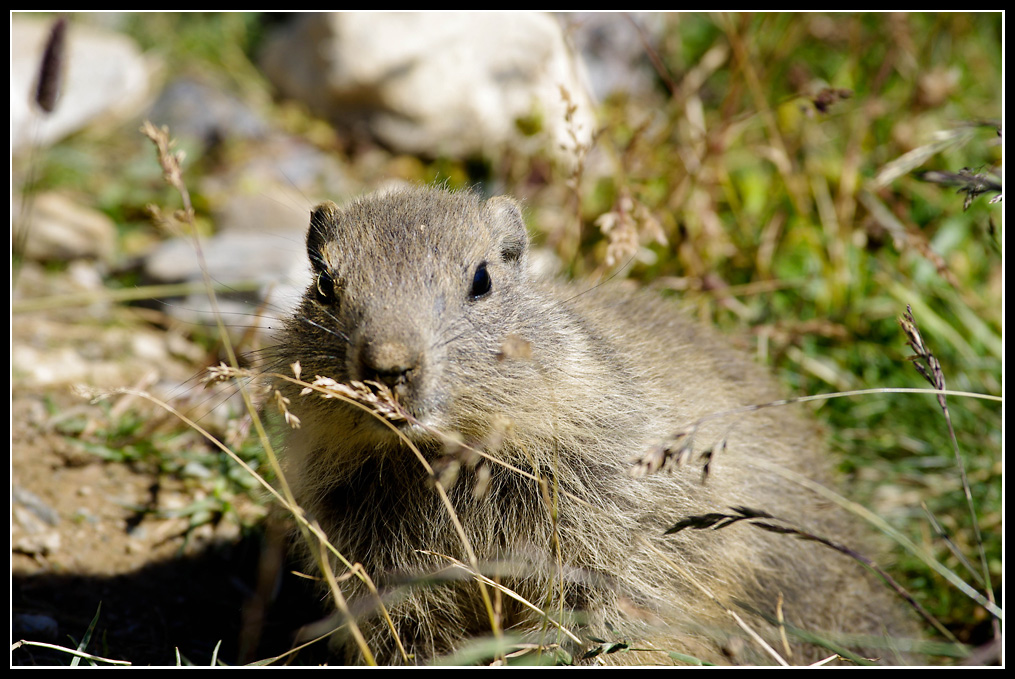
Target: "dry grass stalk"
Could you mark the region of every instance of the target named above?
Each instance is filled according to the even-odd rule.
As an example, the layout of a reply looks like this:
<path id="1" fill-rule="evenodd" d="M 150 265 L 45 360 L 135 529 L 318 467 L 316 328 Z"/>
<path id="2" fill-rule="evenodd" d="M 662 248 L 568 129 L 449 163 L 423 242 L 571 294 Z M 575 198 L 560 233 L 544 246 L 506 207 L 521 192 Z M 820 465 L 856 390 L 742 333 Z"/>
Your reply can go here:
<path id="1" fill-rule="evenodd" d="M 979 524 L 978 515 L 962 457 L 959 449 L 958 442 L 945 397 L 946 385 L 944 374 L 940 363 L 925 343 L 910 309 L 907 305 L 907 312 L 899 318 L 899 322 L 907 338 L 907 342 L 914 352 L 910 359 L 918 372 L 938 391 L 937 399 L 945 418 L 971 521 L 980 558 L 982 574 L 981 582 L 990 583 L 989 566 Z M 994 628 L 995 638 L 1000 638 L 1001 630 L 997 617 L 992 618 Z M 993 604 L 994 600 L 993 588 L 988 585 L 985 589 L 988 600 Z"/>

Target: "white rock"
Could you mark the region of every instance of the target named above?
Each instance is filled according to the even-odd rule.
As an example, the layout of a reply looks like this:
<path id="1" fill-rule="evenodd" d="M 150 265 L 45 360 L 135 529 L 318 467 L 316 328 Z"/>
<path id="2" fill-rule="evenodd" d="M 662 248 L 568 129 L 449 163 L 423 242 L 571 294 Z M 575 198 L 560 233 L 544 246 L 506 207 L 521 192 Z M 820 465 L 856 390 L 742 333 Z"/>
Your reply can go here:
<path id="1" fill-rule="evenodd" d="M 583 68 L 568 48 L 557 20 L 548 14 L 527 11 L 497 12 L 367 13 L 303 14 L 269 40 L 262 59 L 263 69 L 282 94 L 305 101 L 315 112 L 341 125 L 363 125 L 379 141 L 397 151 L 428 156 L 497 155 L 506 144 L 526 154 L 542 146 L 566 160 L 573 158 L 575 143 L 589 144 L 595 129 L 594 114 Z M 518 131 L 517 121 L 535 114 L 541 118 L 545 134 L 528 138 Z M 570 122 L 561 89 L 565 89 L 575 109 Z"/>
<path id="2" fill-rule="evenodd" d="M 60 96 L 53 111 L 46 115 L 35 105 L 34 100 L 41 57 L 53 23 L 14 15 L 11 22 L 11 148 L 15 151 L 33 144 L 45 146 L 83 127 L 101 115 L 124 116 L 137 111 L 149 95 L 150 77 L 153 67 L 142 55 L 135 43 L 123 35 L 69 21 L 66 30 L 66 51 L 62 60 L 64 67 Z"/>

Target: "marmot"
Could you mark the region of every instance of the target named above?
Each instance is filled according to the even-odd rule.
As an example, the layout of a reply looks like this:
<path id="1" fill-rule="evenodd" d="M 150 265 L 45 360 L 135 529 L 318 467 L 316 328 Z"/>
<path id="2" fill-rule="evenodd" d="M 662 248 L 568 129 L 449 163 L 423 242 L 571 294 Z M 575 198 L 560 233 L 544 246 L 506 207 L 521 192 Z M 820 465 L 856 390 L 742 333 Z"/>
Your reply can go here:
<path id="1" fill-rule="evenodd" d="M 776 465 L 826 484 L 833 464 L 812 426 L 791 407 L 773 407 L 725 418 L 702 417 L 780 398 L 765 371 L 655 295 L 598 287 L 586 289 L 540 280 L 529 270 L 527 229 L 516 201 L 420 186 L 373 194 L 342 208 L 327 202 L 313 210 L 306 243 L 314 280 L 284 331 L 274 359 L 276 369 L 298 363 L 305 381 L 324 376 L 340 383 L 364 383 L 393 396 L 403 416 L 384 421 L 364 408 L 279 380 L 277 386 L 301 424 L 287 435 L 283 467 L 297 501 L 349 563 L 360 563 L 380 592 L 372 594 L 336 560 L 333 564 L 369 649 L 380 663 L 419 664 L 460 651 L 475 639 L 494 635 L 578 660 L 590 648 L 626 650 L 601 656 L 611 662 L 657 665 L 688 656 L 716 663 L 775 663 L 775 653 L 796 664 L 834 654 L 791 633 L 801 629 L 847 647 L 843 637 L 867 636 L 864 652 L 885 662 L 897 661 L 890 638 L 908 630 L 900 601 L 853 560 L 824 545 L 739 522 L 718 530 L 665 532 L 680 521 L 749 509 L 791 521 L 802 530 L 857 548 L 856 518 L 771 470 Z M 699 462 L 633 478 L 630 461 L 682 434 L 689 456 L 712 450 L 707 479 Z M 358 647 L 346 636 L 344 662 L 362 662 Z"/>

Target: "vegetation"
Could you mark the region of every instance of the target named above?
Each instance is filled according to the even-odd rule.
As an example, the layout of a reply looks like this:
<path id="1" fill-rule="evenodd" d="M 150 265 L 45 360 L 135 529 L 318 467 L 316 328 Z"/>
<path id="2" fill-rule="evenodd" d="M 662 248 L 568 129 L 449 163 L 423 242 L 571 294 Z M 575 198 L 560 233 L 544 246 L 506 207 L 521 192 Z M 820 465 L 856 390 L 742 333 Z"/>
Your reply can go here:
<path id="1" fill-rule="evenodd" d="M 722 327 L 774 369 L 796 395 L 929 386 L 914 365 L 926 366 L 932 386 L 998 397 L 1003 391 L 1003 240 L 1001 192 L 1002 14 L 682 14 L 666 16 L 657 31 L 646 17 L 615 18 L 645 40 L 646 65 L 655 75 L 655 89 L 614 94 L 601 104 L 601 128 L 577 169 L 557 167 L 547 158 L 519 157 L 507 150 L 498 158 L 421 160 L 368 151 L 287 103 L 273 103 L 253 64 L 264 24 L 256 14 L 130 15 L 123 27 L 145 47 L 161 51 L 170 72 L 206 71 L 278 125 L 336 155 L 368 181 L 386 177 L 495 187 L 524 198 L 533 233 L 576 276 L 625 276 L 679 297 L 699 316 Z M 1002 579 L 1002 414 L 999 402 L 970 397 L 886 392 L 822 400 L 792 407 L 813 407 L 840 455 L 853 499 L 875 511 L 903 536 L 998 604 Z M 94 197 L 94 205 L 117 221 L 123 251 L 138 250 L 163 234 L 150 224 L 146 205 L 177 206 L 180 198 L 163 184 L 150 147 L 134 128 L 113 133 L 83 132 L 38 155 L 32 191 L 61 188 Z M 1000 621 L 928 566 L 924 557 L 900 549 L 900 560 L 887 569 L 960 642 L 977 647 L 999 638 Z M 95 454 L 127 464 L 169 452 L 173 436 L 138 443 L 142 423 L 127 414 L 106 432 L 61 430 L 68 437 L 86 436 Z M 213 230 L 209 203 L 195 179 L 224 161 L 191 148 L 184 169 L 199 228 Z M 214 511 L 222 516 L 244 484 L 232 468 L 208 462 L 201 468 L 217 476 Z M 182 474 L 195 468 L 187 461 L 156 463 L 161 473 Z M 106 283 L 111 289 L 132 285 L 131 274 L 122 271 Z M 525 120 L 519 126 L 538 135 L 538 120 Z"/>

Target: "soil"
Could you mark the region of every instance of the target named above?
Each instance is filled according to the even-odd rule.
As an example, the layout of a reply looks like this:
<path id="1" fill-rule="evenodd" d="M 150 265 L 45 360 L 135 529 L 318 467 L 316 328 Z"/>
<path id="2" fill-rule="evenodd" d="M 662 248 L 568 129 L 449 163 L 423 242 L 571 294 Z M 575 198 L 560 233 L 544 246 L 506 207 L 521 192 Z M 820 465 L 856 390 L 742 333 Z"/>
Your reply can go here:
<path id="1" fill-rule="evenodd" d="M 144 310 L 96 305 L 12 315 L 11 450 L 11 562 L 12 644 L 24 640 L 75 648 L 97 617 L 86 652 L 139 665 L 211 664 L 213 657 L 225 664 L 247 663 L 275 656 L 289 649 L 299 628 L 326 615 L 311 588 L 285 564 L 286 542 L 257 493 L 231 489 L 217 470 L 193 464 L 195 459 L 221 460 L 222 455 L 188 426 L 140 397 L 117 395 L 97 404 L 77 393 L 81 387 L 107 389 L 134 385 L 161 396 L 191 414 L 196 404 L 221 402 L 223 395 L 209 396 L 193 378 L 207 355 L 183 333 Z M 30 645 L 12 648 L 11 665 L 69 665 L 73 657 L 65 651 Z M 17 290 L 67 289 L 73 283 L 60 274 L 25 267 Z M 231 418 L 213 413 L 200 415 L 202 425 L 224 436 Z M 326 659 L 322 643 L 284 661 L 313 664 Z M 141 422 L 132 432 L 116 437 L 107 432 L 123 421 Z M 145 453 L 118 459 L 112 453 L 136 448 Z M 136 444 L 162 441 L 155 449 Z M 191 510 L 210 506 L 203 514 Z"/>

